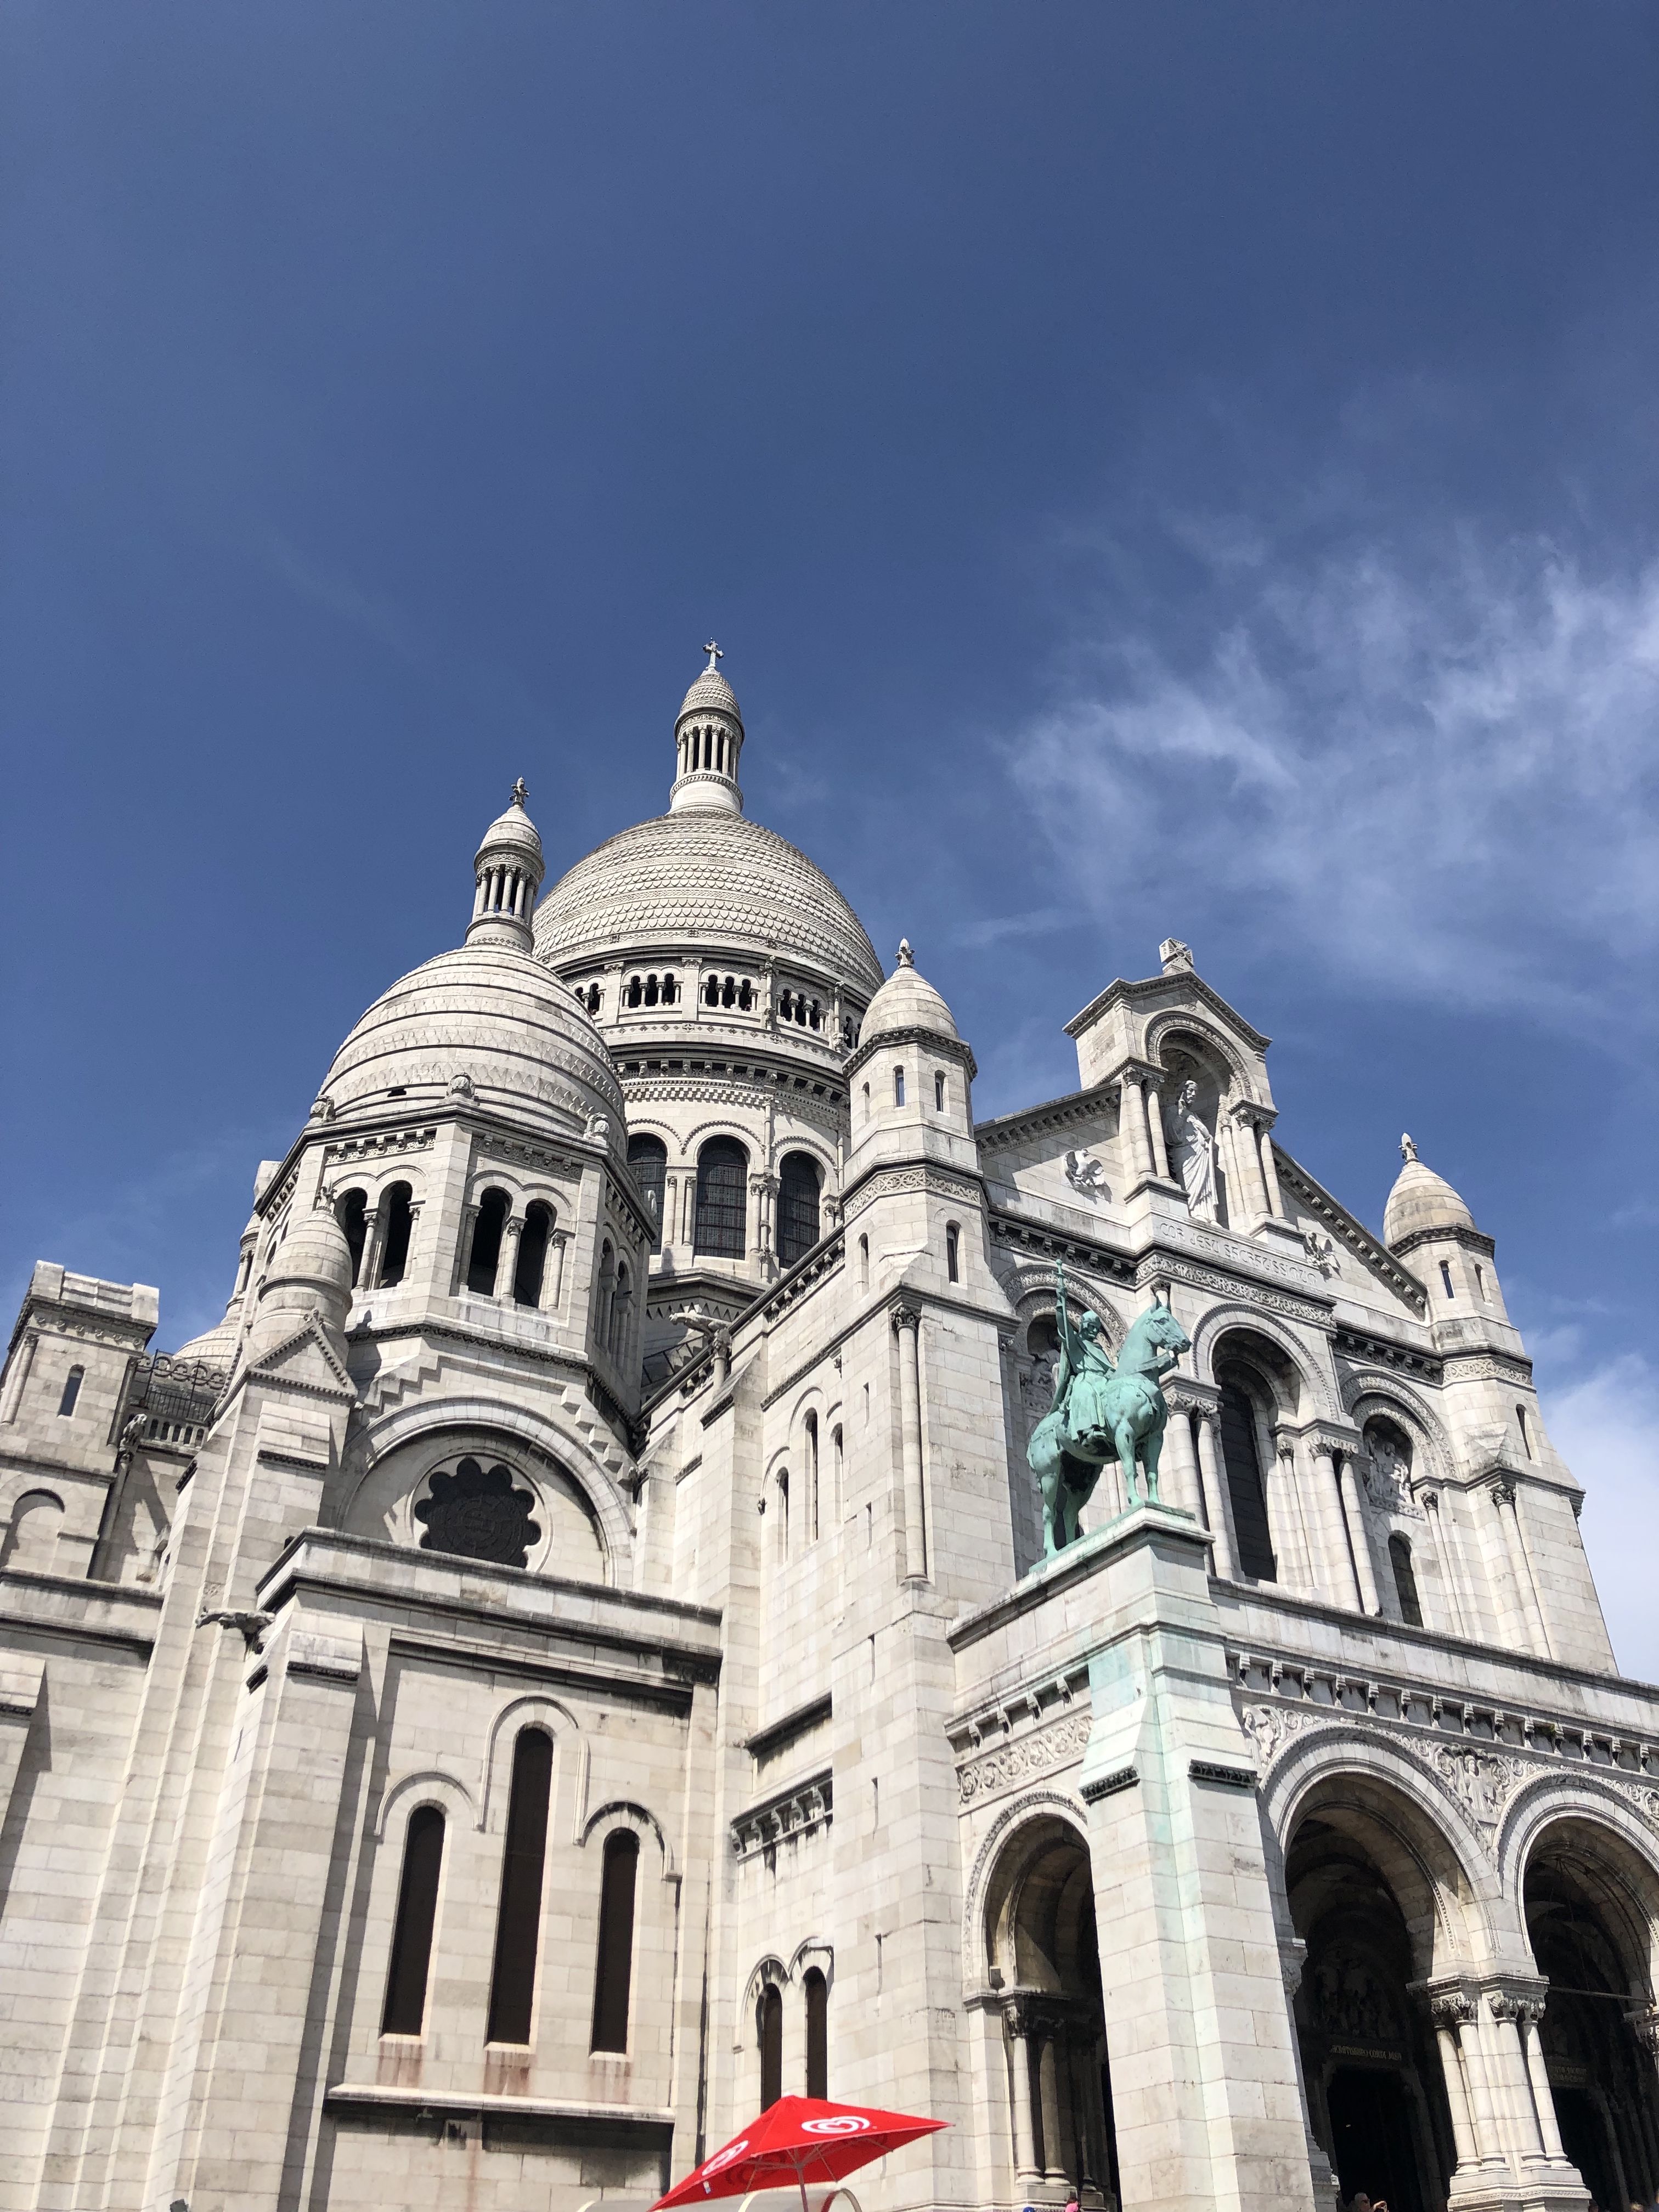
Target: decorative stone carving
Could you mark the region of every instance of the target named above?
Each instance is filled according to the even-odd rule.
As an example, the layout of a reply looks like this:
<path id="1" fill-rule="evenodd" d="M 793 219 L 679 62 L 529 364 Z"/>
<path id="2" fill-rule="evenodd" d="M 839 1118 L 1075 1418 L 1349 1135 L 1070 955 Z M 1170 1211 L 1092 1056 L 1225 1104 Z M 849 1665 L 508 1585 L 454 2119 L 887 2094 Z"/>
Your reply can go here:
<path id="1" fill-rule="evenodd" d="M 1401 2040 L 1400 2023 L 1388 1990 L 1368 1960 L 1352 1946 L 1339 1942 L 1327 1949 L 1304 1978 L 1309 2016 L 1316 2032 L 1328 2037 L 1376 2045 L 1398 2045 Z"/>
<path id="2" fill-rule="evenodd" d="M 1065 1158 L 1065 1173 L 1067 1182 L 1073 1188 L 1092 1202 L 1110 1198 L 1103 1164 L 1086 1148 L 1080 1151 L 1067 1151 Z"/>
<path id="3" fill-rule="evenodd" d="M 959 1771 L 959 1797 L 963 1804 L 974 1802 L 1081 1759 L 1092 1729 L 1092 1714 L 1087 1711 L 1062 1718 L 965 1764 Z"/>
<path id="4" fill-rule="evenodd" d="M 1339 1276 L 1341 1271 L 1332 1236 L 1312 1230 L 1304 1230 L 1303 1242 L 1310 1262 L 1325 1279 Z"/>
<path id="5" fill-rule="evenodd" d="M 484 1469 L 476 1459 L 467 1455 L 451 1471 L 436 1473 L 431 1479 L 428 1497 L 414 1505 L 413 1516 L 425 1526 L 420 1548 L 522 1568 L 541 1533 L 535 1518 L 536 1501 L 532 1493 L 519 1485 L 511 1469 L 499 1463 Z"/>
<path id="6" fill-rule="evenodd" d="M 1197 1109 L 1197 1085 L 1190 1077 L 1182 1085 L 1165 1136 L 1171 1170 L 1182 1186 L 1190 1218 L 1212 1224 L 1218 1220 L 1214 1138 L 1211 1129 Z"/>
<path id="7" fill-rule="evenodd" d="M 1435 1769 L 1472 1819 L 1485 1828 L 1498 1825 L 1510 1799 L 1532 1769 L 1529 1763 L 1515 1758 L 1479 1752 L 1471 1748 L 1445 1745 L 1435 1751 Z"/>
<path id="8" fill-rule="evenodd" d="M 1410 1462 L 1387 1435 L 1374 1429 L 1367 1434 L 1366 1450 L 1362 1463 L 1365 1491 L 1372 1505 L 1388 1514 L 1414 1514 L 1410 1486 Z"/>

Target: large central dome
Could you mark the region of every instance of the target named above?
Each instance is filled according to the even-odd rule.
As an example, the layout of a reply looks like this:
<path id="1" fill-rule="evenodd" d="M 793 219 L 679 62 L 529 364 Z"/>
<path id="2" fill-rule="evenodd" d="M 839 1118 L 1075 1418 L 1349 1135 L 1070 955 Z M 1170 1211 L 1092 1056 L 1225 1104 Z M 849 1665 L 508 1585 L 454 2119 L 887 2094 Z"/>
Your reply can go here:
<path id="1" fill-rule="evenodd" d="M 787 839 L 735 812 L 699 810 L 668 813 L 622 831 L 577 863 L 543 898 L 533 917 L 538 956 L 559 969 L 581 959 L 690 939 L 793 956 L 870 994 L 881 986 L 884 972 L 853 908 L 826 875 Z"/>

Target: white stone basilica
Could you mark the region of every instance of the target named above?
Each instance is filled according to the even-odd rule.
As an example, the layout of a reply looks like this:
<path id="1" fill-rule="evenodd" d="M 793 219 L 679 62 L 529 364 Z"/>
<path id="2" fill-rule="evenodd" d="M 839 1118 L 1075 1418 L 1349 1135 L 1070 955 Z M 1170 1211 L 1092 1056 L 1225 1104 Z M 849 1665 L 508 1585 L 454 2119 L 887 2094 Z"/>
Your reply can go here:
<path id="1" fill-rule="evenodd" d="M 170 1356 L 154 1352 L 157 1292 L 37 1265 L 0 1390 L 0 2207 L 27 2212 L 551 2212 L 645 2204 L 783 2090 L 913 2110 L 951 2124 L 852 2184 L 865 2208 L 1126 2207 L 1331 2208 L 1362 2187 L 1401 2212 L 1624 2205 L 1659 2185 L 1659 1692 L 1619 1677 L 1577 1533 L 1580 1486 L 1551 1444 L 1486 1236 L 1412 1146 L 1376 1236 L 1279 1143 L 1264 1037 L 1206 986 L 1173 939 L 1150 978 L 1112 981 L 1072 1021 L 1076 1091 L 976 1123 L 973 1053 L 904 947 L 891 976 L 828 877 L 742 810 L 739 706 L 711 655 L 679 713 L 669 811 L 611 838 L 550 890 L 522 787 L 483 840 L 465 941 L 393 984 L 345 1039 L 285 1158 L 262 1163 L 223 1322 Z M 1025 1443 L 1052 1397 L 1057 1261 L 1110 1346 L 1159 1297 L 1193 1340 L 1170 1380 L 1162 1504 L 1131 1508 L 1109 1468 L 1074 1545 L 1048 1559 Z"/>

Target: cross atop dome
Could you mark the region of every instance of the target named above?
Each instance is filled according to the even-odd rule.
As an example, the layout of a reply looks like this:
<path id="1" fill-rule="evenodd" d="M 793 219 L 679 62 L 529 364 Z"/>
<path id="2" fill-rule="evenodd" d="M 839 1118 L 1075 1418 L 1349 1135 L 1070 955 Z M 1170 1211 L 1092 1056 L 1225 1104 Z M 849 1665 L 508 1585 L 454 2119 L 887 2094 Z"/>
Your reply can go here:
<path id="1" fill-rule="evenodd" d="M 724 657 L 723 649 L 712 641 L 705 643 L 702 648 L 709 656 L 705 673 L 718 673 L 717 662 Z"/>
<path id="2" fill-rule="evenodd" d="M 528 795 L 528 788 L 523 778 L 520 776 L 515 781 L 512 787 L 510 796 L 512 805 L 522 810 L 526 807 Z"/>
<path id="3" fill-rule="evenodd" d="M 712 638 L 702 647 L 709 658 L 687 691 L 676 720 L 677 775 L 670 793 L 670 811 L 694 810 L 741 814 L 744 804 L 736 775 L 744 736 L 741 712 L 733 690 L 718 668 L 724 650 Z"/>

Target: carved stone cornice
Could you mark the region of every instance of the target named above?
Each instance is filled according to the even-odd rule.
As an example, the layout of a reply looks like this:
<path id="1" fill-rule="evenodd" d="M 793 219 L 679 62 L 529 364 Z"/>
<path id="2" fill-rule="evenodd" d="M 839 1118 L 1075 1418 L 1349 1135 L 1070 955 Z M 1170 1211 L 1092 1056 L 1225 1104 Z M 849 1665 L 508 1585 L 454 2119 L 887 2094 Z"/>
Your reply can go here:
<path id="1" fill-rule="evenodd" d="M 923 1046 L 929 1054 L 953 1060 L 964 1067 L 971 1082 L 978 1074 L 974 1053 L 965 1041 L 945 1036 L 936 1029 L 917 1026 L 880 1030 L 875 1036 L 860 1042 L 846 1061 L 846 1073 L 850 1082 L 878 1052 L 915 1043 Z"/>
<path id="2" fill-rule="evenodd" d="M 871 1169 L 844 1192 L 842 1201 L 843 1218 L 849 1220 L 883 1198 L 921 1192 L 966 1205 L 979 1206 L 983 1200 L 982 1187 L 975 1181 L 926 1161 L 902 1165 Z"/>
<path id="3" fill-rule="evenodd" d="M 733 1855 L 741 1860 L 775 1848 L 781 1842 L 801 1838 L 833 1824 L 833 1770 L 826 1767 L 787 1790 L 775 1794 L 739 1814 L 730 1823 Z"/>

